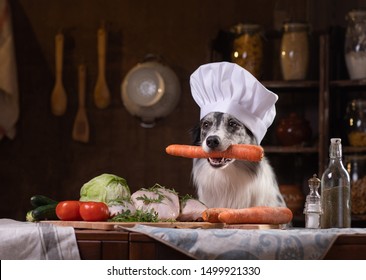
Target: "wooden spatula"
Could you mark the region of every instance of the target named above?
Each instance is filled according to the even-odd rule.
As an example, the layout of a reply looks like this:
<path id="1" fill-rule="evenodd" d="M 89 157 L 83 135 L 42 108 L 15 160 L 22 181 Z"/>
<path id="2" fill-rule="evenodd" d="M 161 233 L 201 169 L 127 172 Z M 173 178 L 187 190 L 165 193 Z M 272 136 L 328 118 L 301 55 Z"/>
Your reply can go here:
<path id="1" fill-rule="evenodd" d="M 64 39 L 63 33 L 59 32 L 55 37 L 55 53 L 56 75 L 56 79 L 54 88 L 51 95 L 51 109 L 53 114 L 57 116 L 61 116 L 65 113 L 67 105 L 67 96 L 63 85 L 62 78 L 63 55 Z"/>
<path id="2" fill-rule="evenodd" d="M 79 91 L 78 100 L 79 98 L 79 104 L 78 109 L 75 120 L 72 133 L 72 138 L 76 141 L 87 143 L 89 140 L 89 125 L 86 113 L 85 106 L 85 90 L 86 72 L 86 68 L 84 64 L 80 64 L 78 68 Z"/>
<path id="3" fill-rule="evenodd" d="M 97 108 L 103 109 L 109 106 L 110 102 L 110 94 L 106 80 L 105 74 L 106 62 L 106 54 L 107 34 L 106 30 L 104 26 L 103 26 L 98 29 L 97 36 L 98 64 L 98 74 L 97 81 L 95 86 L 94 95 L 94 101 Z"/>

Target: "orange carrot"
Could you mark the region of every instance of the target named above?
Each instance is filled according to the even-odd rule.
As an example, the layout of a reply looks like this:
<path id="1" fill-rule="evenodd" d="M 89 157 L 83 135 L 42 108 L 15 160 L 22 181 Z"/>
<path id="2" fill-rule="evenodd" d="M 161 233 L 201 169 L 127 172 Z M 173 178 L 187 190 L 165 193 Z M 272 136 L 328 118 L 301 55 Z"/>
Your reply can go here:
<path id="1" fill-rule="evenodd" d="M 260 206 L 258 207 L 254 207 L 239 209 L 231 209 L 223 212 L 219 214 L 218 218 L 220 222 L 231 224 L 237 224 L 241 223 L 250 224 L 285 224 L 291 222 L 293 215 L 292 211 L 286 207 L 264 207 Z"/>
<path id="2" fill-rule="evenodd" d="M 216 151 L 208 153 L 204 151 L 201 146 L 182 145 L 174 144 L 167 147 L 166 150 L 167 153 L 174 156 L 179 156 L 189 158 L 231 158 L 256 162 L 260 161 L 264 157 L 264 152 L 262 147 L 258 145 L 243 144 L 239 144 L 231 145 L 227 150 L 223 151 Z"/>
<path id="3" fill-rule="evenodd" d="M 202 217 L 205 222 L 218 223 L 221 221 L 218 218 L 219 214 L 225 211 L 232 210 L 229 208 L 208 208 L 202 213 Z"/>

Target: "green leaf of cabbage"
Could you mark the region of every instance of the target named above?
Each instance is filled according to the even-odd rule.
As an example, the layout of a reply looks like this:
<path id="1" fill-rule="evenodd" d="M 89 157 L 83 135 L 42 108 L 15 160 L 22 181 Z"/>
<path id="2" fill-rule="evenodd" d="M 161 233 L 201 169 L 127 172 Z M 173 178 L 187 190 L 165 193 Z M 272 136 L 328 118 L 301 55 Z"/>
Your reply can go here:
<path id="1" fill-rule="evenodd" d="M 112 174 L 102 174 L 92 179 L 88 182 L 83 185 L 80 191 L 80 201 L 90 201 L 103 202 L 110 206 L 110 205 L 119 204 L 126 200 L 130 200 L 131 195 L 130 190 L 125 179 Z"/>

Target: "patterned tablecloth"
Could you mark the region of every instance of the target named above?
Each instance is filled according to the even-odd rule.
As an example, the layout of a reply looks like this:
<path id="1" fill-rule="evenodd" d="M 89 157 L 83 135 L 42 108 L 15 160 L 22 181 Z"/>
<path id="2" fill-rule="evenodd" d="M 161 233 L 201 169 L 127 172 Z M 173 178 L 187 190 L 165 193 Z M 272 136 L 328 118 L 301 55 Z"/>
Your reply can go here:
<path id="1" fill-rule="evenodd" d="M 79 252 L 75 235 L 74 228 L 70 227 L 60 227 L 50 224 L 23 222 L 7 219 L 0 219 L 0 260 L 24 260 L 28 259 L 37 260 L 61 260 L 65 259 L 69 260 L 80 259 Z"/>
<path id="2" fill-rule="evenodd" d="M 171 247 L 195 259 L 224 259 L 235 260 L 233 259 L 252 260 L 256 259 L 265 260 L 307 260 L 322 259 L 326 254 L 339 235 L 350 234 L 366 234 L 366 229 L 361 228 L 341 229 L 311 229 L 295 228 L 283 230 L 275 229 L 256 229 L 252 230 L 232 229 L 188 229 L 160 228 L 142 225 L 138 225 L 132 228 L 125 228 L 125 230 L 142 233 Z"/>

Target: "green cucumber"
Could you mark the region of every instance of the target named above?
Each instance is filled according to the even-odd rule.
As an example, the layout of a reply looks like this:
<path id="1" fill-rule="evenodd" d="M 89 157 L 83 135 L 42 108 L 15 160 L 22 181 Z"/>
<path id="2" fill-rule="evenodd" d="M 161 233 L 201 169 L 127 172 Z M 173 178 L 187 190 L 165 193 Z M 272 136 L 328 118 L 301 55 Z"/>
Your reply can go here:
<path id="1" fill-rule="evenodd" d="M 50 198 L 43 195 L 35 195 L 31 197 L 30 201 L 32 206 L 36 207 L 53 204 L 57 204 L 58 202 Z"/>
<path id="2" fill-rule="evenodd" d="M 40 206 L 33 210 L 32 211 L 32 216 L 35 221 L 48 220 L 58 220 L 58 218 L 56 214 L 56 208 L 57 204 L 47 204 L 49 205 L 44 205 Z"/>

